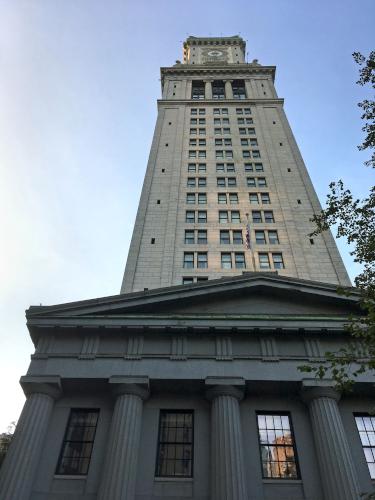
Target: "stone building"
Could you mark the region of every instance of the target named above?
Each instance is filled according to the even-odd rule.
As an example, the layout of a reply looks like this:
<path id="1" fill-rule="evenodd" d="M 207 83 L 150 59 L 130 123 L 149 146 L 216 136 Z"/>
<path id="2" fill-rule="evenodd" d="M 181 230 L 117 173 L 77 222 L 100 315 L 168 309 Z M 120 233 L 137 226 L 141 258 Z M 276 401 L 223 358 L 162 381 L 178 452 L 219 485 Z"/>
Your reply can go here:
<path id="1" fill-rule="evenodd" d="M 26 322 L 35 347 L 28 373 L 20 379 L 27 398 L 16 432 L 0 474 L 0 499 L 5 500 L 179 500 L 357 500 L 361 492 L 370 492 L 375 474 L 375 418 L 370 415 L 373 408 L 373 376 L 363 375 L 350 395 L 341 395 L 328 380 L 309 379 L 297 368 L 306 363 L 320 363 L 326 350 L 338 350 L 347 340 L 345 325 L 348 315 L 360 313 L 356 289 L 344 296 L 337 293 L 337 285 L 351 285 L 331 234 L 310 239 L 310 217 L 320 206 L 273 85 L 275 68 L 245 61 L 245 42 L 239 37 L 215 38 L 189 38 L 185 41 L 183 62 L 162 70 L 162 97 L 151 152 L 120 295 L 51 306 L 29 307 Z"/>

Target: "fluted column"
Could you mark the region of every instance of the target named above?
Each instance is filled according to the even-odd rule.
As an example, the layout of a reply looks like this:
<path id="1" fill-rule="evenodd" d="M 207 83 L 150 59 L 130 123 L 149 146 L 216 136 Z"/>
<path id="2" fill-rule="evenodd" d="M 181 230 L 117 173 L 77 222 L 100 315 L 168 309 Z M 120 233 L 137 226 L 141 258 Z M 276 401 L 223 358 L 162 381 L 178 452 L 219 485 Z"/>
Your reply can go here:
<path id="1" fill-rule="evenodd" d="M 206 80 L 204 81 L 205 85 L 205 99 L 212 99 L 212 81 L 210 80 Z"/>
<path id="2" fill-rule="evenodd" d="M 142 418 L 143 402 L 149 395 L 148 386 L 148 379 L 144 377 L 111 377 L 110 381 L 116 400 L 112 419 L 106 458 L 98 496 L 98 500 L 135 500 L 135 491 Z"/>
<path id="3" fill-rule="evenodd" d="M 233 80 L 226 80 L 225 83 L 225 95 L 226 99 L 233 99 L 233 95 L 232 84 Z"/>
<path id="4" fill-rule="evenodd" d="M 28 500 L 30 497 L 43 446 L 55 400 L 61 395 L 60 377 L 26 377 L 21 378 L 21 383 L 27 398 L 19 420 L 9 449 L 0 471 L 0 500 Z"/>
<path id="5" fill-rule="evenodd" d="M 320 470 L 325 500 L 359 500 L 360 490 L 357 475 L 339 410 L 338 403 L 341 395 L 328 384 L 317 386 L 317 381 L 303 381 L 302 397 L 308 405 Z M 323 384 L 323 381 L 318 383 Z"/>
<path id="6" fill-rule="evenodd" d="M 239 402 L 243 396 L 243 391 L 233 385 L 221 384 L 211 386 L 206 393 L 207 398 L 212 401 L 211 418 L 211 500 L 247 500 L 242 443 L 242 437 Z"/>

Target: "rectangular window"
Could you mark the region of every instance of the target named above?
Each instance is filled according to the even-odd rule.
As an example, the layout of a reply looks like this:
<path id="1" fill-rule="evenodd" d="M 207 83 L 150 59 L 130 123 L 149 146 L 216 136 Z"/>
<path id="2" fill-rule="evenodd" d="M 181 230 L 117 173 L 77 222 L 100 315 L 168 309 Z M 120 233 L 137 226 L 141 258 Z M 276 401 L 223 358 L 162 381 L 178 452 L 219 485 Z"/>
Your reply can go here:
<path id="1" fill-rule="evenodd" d="M 253 171 L 253 167 L 252 163 L 246 163 L 245 162 L 244 167 L 245 172 L 251 172 Z"/>
<path id="2" fill-rule="evenodd" d="M 240 216 L 240 212 L 238 211 L 231 211 L 231 222 L 238 223 L 242 222 L 241 221 Z"/>
<path id="3" fill-rule="evenodd" d="M 194 268 L 194 254 L 193 252 L 189 253 L 185 252 L 184 255 L 183 267 L 186 268 Z"/>
<path id="4" fill-rule="evenodd" d="M 243 146 L 247 146 L 249 145 L 248 140 L 249 139 L 244 138 L 246 139 L 241 139 L 240 143 L 242 147 Z M 193 145 L 195 145 L 194 143 Z"/>
<path id="5" fill-rule="evenodd" d="M 200 125 L 205 125 L 206 123 L 206 119 L 204 118 L 200 118 L 199 117 L 198 122 Z"/>
<path id="6" fill-rule="evenodd" d="M 243 114 L 243 109 L 241 108 L 236 108 L 236 114 L 241 115 Z"/>
<path id="7" fill-rule="evenodd" d="M 197 135 L 197 129 L 195 128 L 190 128 L 190 135 Z"/>
<path id="8" fill-rule="evenodd" d="M 189 150 L 189 158 L 196 158 L 196 151 L 192 150 Z"/>
<path id="9" fill-rule="evenodd" d="M 206 129 L 204 128 L 199 128 L 199 135 L 205 135 L 206 133 Z"/>
<path id="10" fill-rule="evenodd" d="M 255 163 L 255 168 L 256 172 L 263 172 L 264 168 L 263 170 L 263 164 L 261 163 Z"/>
<path id="11" fill-rule="evenodd" d="M 203 81 L 192 80 L 192 94 L 191 98 L 194 100 L 203 100 L 205 97 L 205 85 Z"/>
<path id="12" fill-rule="evenodd" d="M 283 258 L 281 253 L 272 253 L 272 255 L 273 265 L 275 269 L 282 269 L 286 266 L 284 266 Z"/>
<path id="13" fill-rule="evenodd" d="M 232 163 L 227 163 L 227 172 L 235 172 L 235 165 Z"/>
<path id="14" fill-rule="evenodd" d="M 357 427 L 361 441 L 363 450 L 369 470 L 370 475 L 371 479 L 375 479 L 375 417 L 365 414 L 363 415 L 355 415 L 355 419 Z"/>
<path id="15" fill-rule="evenodd" d="M 224 138 L 224 145 L 227 146 L 232 146 L 232 140 L 229 138 Z"/>
<path id="16" fill-rule="evenodd" d="M 255 231 L 255 236 L 256 244 L 266 244 L 265 231 L 257 231 L 259 230 Z"/>
<path id="17" fill-rule="evenodd" d="M 216 150 L 215 153 L 215 157 L 218 158 L 223 158 L 224 156 L 224 152 L 221 150 Z"/>
<path id="18" fill-rule="evenodd" d="M 252 214 L 252 221 L 255 223 L 261 223 L 262 221 L 262 216 L 261 211 L 254 211 L 253 209 Z"/>
<path id="19" fill-rule="evenodd" d="M 244 150 L 243 149 L 242 154 L 243 158 L 250 158 L 251 156 L 250 151 Z"/>
<path id="20" fill-rule="evenodd" d="M 228 158 L 233 158 L 233 151 L 230 150 L 226 150 L 225 153 L 225 157 Z"/>
<path id="21" fill-rule="evenodd" d="M 245 258 L 244 253 L 235 253 L 235 268 L 239 269 L 243 269 L 246 268 Z"/>
<path id="22" fill-rule="evenodd" d="M 238 204 L 238 194 L 236 193 L 229 193 L 229 203 L 232 204 Z"/>
<path id="23" fill-rule="evenodd" d="M 199 177 L 198 180 L 198 187 L 206 187 L 206 178 L 204 177 Z"/>
<path id="24" fill-rule="evenodd" d="M 254 177 L 247 177 L 247 186 L 250 187 L 256 187 L 256 181 Z"/>
<path id="25" fill-rule="evenodd" d="M 222 269 L 231 269 L 232 267 L 231 253 L 221 253 L 221 265 Z"/>
<path id="26" fill-rule="evenodd" d="M 189 146 L 196 146 L 197 144 L 197 140 L 195 139 L 190 138 L 189 142 Z"/>
<path id="27" fill-rule="evenodd" d="M 244 128 L 239 128 L 239 134 L 242 135 L 246 135 L 246 129 Z M 242 141 L 242 139 L 240 140 Z M 240 143 L 242 144 L 242 142 Z"/>
<path id="28" fill-rule="evenodd" d="M 191 108 L 191 115 L 197 115 L 197 108 Z"/>
<path id="29" fill-rule="evenodd" d="M 218 193 L 218 204 L 226 204 L 227 202 L 227 197 L 226 193 Z"/>
<path id="30" fill-rule="evenodd" d="M 258 194 L 256 193 L 249 193 L 249 200 L 250 204 L 258 204 L 259 202 L 258 198 Z"/>
<path id="31" fill-rule="evenodd" d="M 228 108 L 222 108 L 221 112 L 222 112 L 223 115 L 228 115 Z"/>
<path id="32" fill-rule="evenodd" d="M 250 139 L 250 146 L 254 147 L 258 146 L 258 142 L 257 139 Z"/>
<path id="33" fill-rule="evenodd" d="M 207 230 L 198 230 L 197 237 L 197 243 L 200 244 L 207 244 Z"/>
<path id="34" fill-rule="evenodd" d="M 219 115 L 220 113 L 220 108 L 214 108 L 213 110 L 213 114 L 215 115 Z"/>
<path id="35" fill-rule="evenodd" d="M 261 200 L 262 204 L 270 204 L 270 198 L 269 193 L 260 193 L 261 197 Z"/>
<path id="36" fill-rule="evenodd" d="M 199 193 L 198 196 L 198 204 L 207 204 L 207 197 L 206 193 Z"/>
<path id="37" fill-rule="evenodd" d="M 216 171 L 219 172 L 224 172 L 224 163 L 217 163 L 216 166 Z"/>
<path id="38" fill-rule="evenodd" d="M 268 240 L 269 244 L 279 244 L 278 232 L 275 230 L 269 230 L 268 233 Z"/>
<path id="39" fill-rule="evenodd" d="M 193 125 L 197 125 L 197 119 L 195 118 L 191 118 L 190 120 L 190 124 Z"/>
<path id="40" fill-rule="evenodd" d="M 61 475 L 87 475 L 89 467 L 99 414 L 99 410 L 95 409 L 72 409 L 69 418 L 65 433 L 61 451 L 56 470 L 56 474 Z"/>
<path id="41" fill-rule="evenodd" d="M 199 163 L 198 166 L 198 172 L 206 172 L 206 164 L 204 163 Z"/>
<path id="42" fill-rule="evenodd" d="M 260 253 L 258 254 L 259 262 L 259 267 L 262 269 L 269 269 L 270 267 L 270 263 L 268 253 Z"/>
<path id="43" fill-rule="evenodd" d="M 206 223 L 207 221 L 207 212 L 205 211 L 198 211 L 198 223 Z"/>
<path id="44" fill-rule="evenodd" d="M 195 223 L 195 212 L 193 211 L 186 211 L 186 215 L 185 222 L 188 223 Z"/>
<path id="45" fill-rule="evenodd" d="M 253 118 L 246 118 L 245 121 L 246 124 L 253 124 Z"/>
<path id="46" fill-rule="evenodd" d="M 221 128 L 214 128 L 214 134 L 217 135 L 221 135 L 222 131 L 221 132 Z"/>
<path id="47" fill-rule="evenodd" d="M 198 252 L 197 257 L 197 267 L 200 268 L 207 268 L 208 266 L 207 252 Z"/>
<path id="48" fill-rule="evenodd" d="M 187 193 L 186 198 L 186 203 L 189 204 L 195 204 L 195 193 Z"/>
<path id="49" fill-rule="evenodd" d="M 236 99 L 246 99 L 246 95 L 245 86 L 244 80 L 235 80 L 232 82 L 232 86 L 233 98 Z"/>
<path id="50" fill-rule="evenodd" d="M 182 280 L 182 284 L 185 285 L 192 284 L 194 281 L 193 277 L 183 277 Z"/>
<path id="51" fill-rule="evenodd" d="M 206 146 L 206 139 L 199 139 L 199 140 L 198 142 L 199 146 Z"/>
<path id="52" fill-rule="evenodd" d="M 196 179 L 193 177 L 189 177 L 187 180 L 187 187 L 195 187 L 196 185 Z"/>
<path id="53" fill-rule="evenodd" d="M 228 223 L 228 211 L 219 211 L 219 223 Z"/>
<path id="54" fill-rule="evenodd" d="M 244 114 L 247 115 L 251 114 L 251 108 L 244 108 Z"/>
<path id="55" fill-rule="evenodd" d="M 275 222 L 274 218 L 273 211 L 264 211 L 264 219 L 266 223 L 273 223 Z"/>
<path id="56" fill-rule="evenodd" d="M 265 187 L 267 186 L 266 179 L 262 177 L 258 177 L 258 186 L 261 187 Z"/>
<path id="57" fill-rule="evenodd" d="M 243 235 L 241 230 L 233 230 L 233 244 L 243 244 Z"/>
<path id="58" fill-rule="evenodd" d="M 160 417 L 156 467 L 155 473 L 156 477 L 193 477 L 193 412 L 185 410 L 160 410 Z"/>
<path id="59" fill-rule="evenodd" d="M 206 151 L 198 151 L 198 157 L 201 158 L 206 158 Z"/>
<path id="60" fill-rule="evenodd" d="M 234 177 L 228 177 L 227 179 L 228 187 L 236 187 L 236 178 Z"/>
<path id="61" fill-rule="evenodd" d="M 220 244 L 230 244 L 230 235 L 229 230 L 220 230 Z"/>
<path id="62" fill-rule="evenodd" d="M 223 134 L 226 135 L 230 134 L 231 133 L 230 128 L 225 127 L 224 129 L 223 127 Z"/>
<path id="63" fill-rule="evenodd" d="M 254 135 L 255 133 L 255 128 L 247 128 L 247 131 L 248 135 Z"/>
<path id="64" fill-rule="evenodd" d="M 194 163 L 189 163 L 188 166 L 188 172 L 196 172 L 196 164 Z"/>
<path id="65" fill-rule="evenodd" d="M 222 124 L 225 125 L 229 125 L 229 118 L 222 118 Z"/>
<path id="66" fill-rule="evenodd" d="M 224 187 L 226 186 L 226 182 L 224 177 L 218 177 L 217 180 L 217 186 L 220 187 Z"/>
<path id="67" fill-rule="evenodd" d="M 272 479 L 299 479 L 299 474 L 297 460 L 297 456 L 292 428 L 289 415 L 277 414 L 263 414 L 257 413 L 257 419 L 259 442 L 263 478 Z"/>
<path id="68" fill-rule="evenodd" d="M 238 118 L 237 121 L 238 124 L 241 125 L 245 124 L 245 122 L 244 118 Z"/>
<path id="69" fill-rule="evenodd" d="M 199 115 L 205 115 L 205 108 L 199 108 Z"/>
<path id="70" fill-rule="evenodd" d="M 223 140 L 221 139 L 215 139 L 215 146 L 222 146 L 223 142 Z"/>
<path id="71" fill-rule="evenodd" d="M 260 152 L 257 150 L 253 150 L 252 153 L 253 158 L 261 158 Z"/>
<path id="72" fill-rule="evenodd" d="M 193 230 L 185 230 L 185 236 L 184 243 L 187 244 L 193 244 L 195 243 L 195 239 L 194 232 Z"/>

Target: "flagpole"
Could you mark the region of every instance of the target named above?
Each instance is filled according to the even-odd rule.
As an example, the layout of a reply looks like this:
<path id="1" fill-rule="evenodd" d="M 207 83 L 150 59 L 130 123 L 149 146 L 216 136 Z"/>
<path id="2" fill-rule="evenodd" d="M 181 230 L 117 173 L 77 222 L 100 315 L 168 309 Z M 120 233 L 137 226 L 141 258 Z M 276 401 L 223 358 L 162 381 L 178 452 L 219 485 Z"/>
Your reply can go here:
<path id="1" fill-rule="evenodd" d="M 253 271 L 256 272 L 255 258 L 254 253 L 252 249 L 251 242 L 251 231 L 249 218 L 249 214 L 247 212 L 246 214 L 247 223 L 246 234 L 246 244 L 247 248 L 249 251 L 251 256 L 253 268 Z"/>

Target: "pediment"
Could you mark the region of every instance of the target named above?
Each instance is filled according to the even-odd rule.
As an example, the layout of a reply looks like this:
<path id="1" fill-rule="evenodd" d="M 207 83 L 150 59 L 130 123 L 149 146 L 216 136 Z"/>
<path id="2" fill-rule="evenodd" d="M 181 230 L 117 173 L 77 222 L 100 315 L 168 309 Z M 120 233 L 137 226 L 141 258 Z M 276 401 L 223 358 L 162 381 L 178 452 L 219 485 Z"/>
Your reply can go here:
<path id="1" fill-rule="evenodd" d="M 163 316 L 228 315 L 324 315 L 347 316 L 348 314 L 358 312 L 358 294 L 354 289 L 349 296 L 340 295 L 334 285 L 313 282 L 263 273 L 249 273 L 249 275 L 213 280 L 203 284 L 170 287 L 109 297 L 52 306 L 31 307 L 27 312 L 27 318 L 44 317 L 119 317 L 139 315 Z"/>

